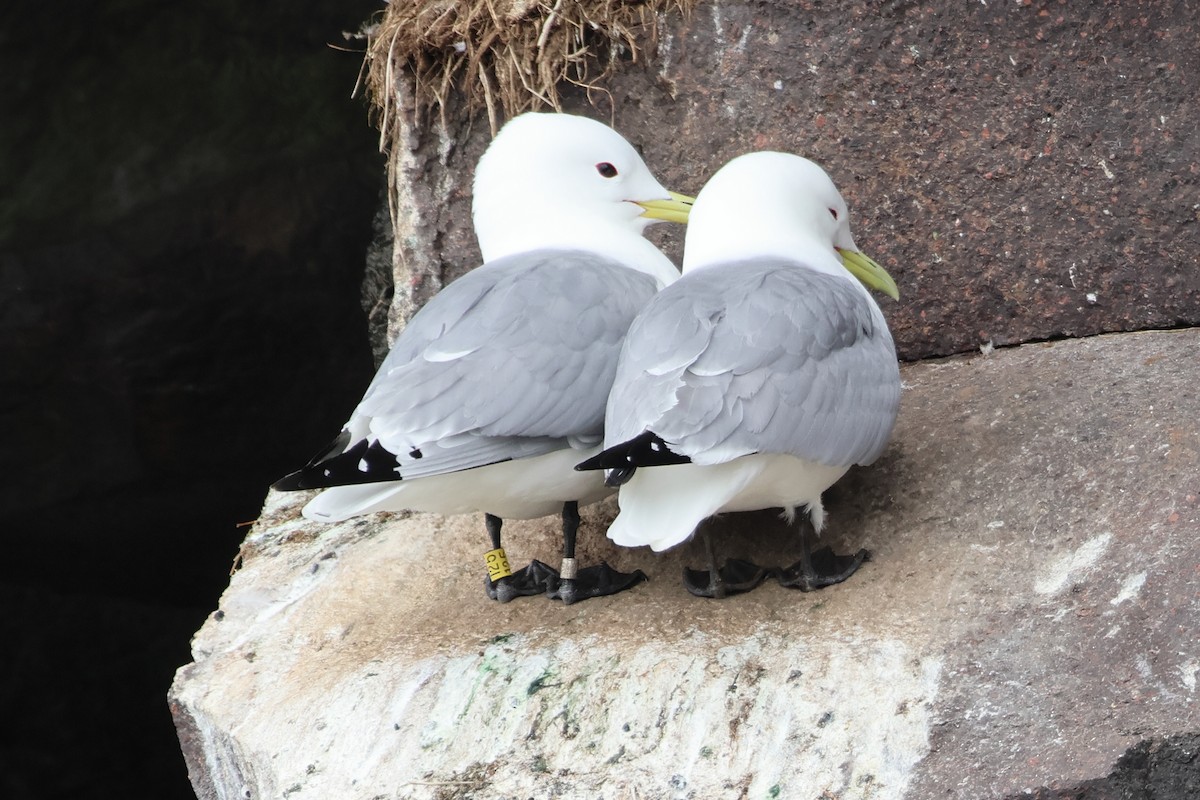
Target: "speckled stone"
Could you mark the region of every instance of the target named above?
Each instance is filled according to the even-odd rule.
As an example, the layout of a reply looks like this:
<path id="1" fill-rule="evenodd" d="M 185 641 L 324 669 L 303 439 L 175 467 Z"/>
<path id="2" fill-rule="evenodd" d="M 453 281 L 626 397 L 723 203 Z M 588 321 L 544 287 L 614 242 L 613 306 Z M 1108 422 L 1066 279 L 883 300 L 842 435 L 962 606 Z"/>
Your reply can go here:
<path id="1" fill-rule="evenodd" d="M 1063 2 L 887 3 L 753 2 L 702 3 L 689 18 L 664 17 L 657 49 L 621 71 L 603 90 L 569 97 L 567 109 L 611 122 L 643 151 L 650 168 L 672 189 L 694 193 L 723 162 L 747 150 L 781 149 L 812 157 L 832 174 L 850 203 L 858 243 L 896 276 L 903 300 L 883 303 L 904 360 L 1022 342 L 1200 323 L 1200 115 L 1194 88 L 1200 74 L 1200 24 L 1189 2 L 1069 5 Z M 451 113 L 451 134 L 413 133 L 418 163 L 402 191 L 422 195 L 438 185 L 446 205 L 423 207 L 425 232 L 407 243 L 400 283 L 437 287 L 478 263 L 469 223 L 469 177 L 488 137 L 486 120 L 470 126 Z M 679 236 L 667 234 L 666 249 L 679 256 Z"/>
<path id="2" fill-rule="evenodd" d="M 873 558 L 844 584 L 806 595 L 774 583 L 720 602 L 694 598 L 680 584 L 681 569 L 705 561 L 696 542 L 662 554 L 618 548 L 601 535 L 615 510 L 610 503 L 585 508 L 579 558 L 647 572 L 651 580 L 629 592 L 565 607 L 540 596 L 497 605 L 483 593 L 485 532 L 475 516 L 378 515 L 328 527 L 298 517 L 305 496 L 272 494 L 245 548 L 244 565 L 193 642 L 193 662 L 178 671 L 170 701 L 199 798 L 255 797 L 568 798 L 836 797 L 845 800 L 989 800 L 1041 786 L 1054 791 L 1103 778 L 1130 747 L 1151 753 L 1163 736 L 1200 731 L 1197 577 L 1200 565 L 1200 392 L 1194 384 L 1200 329 L 1091 337 L 905 365 L 901 420 L 887 454 L 872 467 L 853 471 L 827 495 L 828 541 L 843 552 L 865 545 Z M 725 515 L 713 529 L 720 555 L 779 565 L 796 559 L 796 541 L 775 512 Z M 505 526 L 512 563 L 557 560 L 559 528 L 553 518 Z"/>

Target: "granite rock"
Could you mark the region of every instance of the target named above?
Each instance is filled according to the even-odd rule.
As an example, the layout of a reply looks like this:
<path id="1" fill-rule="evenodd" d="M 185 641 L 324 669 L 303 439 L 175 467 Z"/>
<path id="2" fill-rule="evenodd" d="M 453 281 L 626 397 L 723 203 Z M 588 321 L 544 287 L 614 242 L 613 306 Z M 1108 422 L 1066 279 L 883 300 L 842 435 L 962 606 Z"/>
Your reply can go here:
<path id="1" fill-rule="evenodd" d="M 965 352 L 977 347 L 1200 323 L 1200 130 L 1194 84 L 1200 68 L 1197 21 L 1187 1 L 1070 6 L 1064 2 L 918 3 L 741 2 L 699 3 L 690 17 L 663 16 L 658 44 L 637 64 L 628 64 L 600 91 L 566 93 L 566 110 L 609 121 L 643 151 L 648 165 L 669 188 L 694 194 L 725 161 L 748 150 L 775 149 L 804 154 L 826 167 L 850 203 L 858 243 L 896 276 L 903 302 L 886 308 L 903 360 Z M 418 200 L 400 225 L 413 235 L 399 243 L 396 260 L 401 319 L 438 287 L 476 265 L 479 257 L 469 230 L 469 191 L 473 165 L 490 137 L 486 120 L 471 122 L 451 103 L 445 124 L 408 132 L 393 193 L 400 204 Z M 663 231 L 665 247 L 678 257 L 680 234 Z"/>
<path id="2" fill-rule="evenodd" d="M 1197 575 L 1200 570 L 1200 441 L 1195 380 L 1200 329 L 1093 337 L 905 365 L 901 419 L 892 445 L 879 463 L 853 472 L 828 494 L 828 541 L 843 550 L 866 545 L 874 557 L 847 583 L 808 595 L 771 585 L 718 603 L 691 597 L 679 583 L 680 567 L 702 560 L 694 544 L 660 555 L 616 548 L 600 534 L 614 510 L 610 502 L 587 509 L 579 556 L 648 571 L 651 581 L 629 592 L 566 607 L 541 597 L 495 605 L 482 593 L 484 534 L 479 518 L 385 514 L 322 527 L 297 516 L 306 496 L 272 494 L 244 548 L 244 564 L 193 644 L 193 662 L 178 671 L 170 701 L 199 798 L 306 796 L 351 798 L 684 797 L 999 798 L 1040 787 L 1065 788 L 1106 776 L 1124 751 L 1156 736 L 1200 731 Z M 794 540 L 776 513 L 763 512 L 722 517 L 714 534 L 723 554 L 782 564 L 795 556 Z M 509 526 L 509 558 L 555 560 L 555 522 L 544 520 Z"/>

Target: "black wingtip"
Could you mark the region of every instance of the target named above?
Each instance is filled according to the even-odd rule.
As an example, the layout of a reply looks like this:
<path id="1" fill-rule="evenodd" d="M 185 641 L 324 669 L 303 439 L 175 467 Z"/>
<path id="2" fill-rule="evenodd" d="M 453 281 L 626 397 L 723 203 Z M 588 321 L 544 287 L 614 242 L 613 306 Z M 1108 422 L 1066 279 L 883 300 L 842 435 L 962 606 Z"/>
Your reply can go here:
<path id="1" fill-rule="evenodd" d="M 594 471 L 606 468 L 601 462 L 610 451 L 604 451 L 594 456 L 573 466 L 575 471 Z"/>
<path id="2" fill-rule="evenodd" d="M 295 491 L 307 488 L 304 484 L 303 476 L 304 470 L 298 470 L 287 475 L 271 484 L 270 488 L 277 491 Z"/>
<path id="3" fill-rule="evenodd" d="M 573 467 L 577 471 L 591 471 L 603 469 L 607 470 L 604 482 L 607 487 L 614 488 L 624 484 L 631 478 L 638 467 L 626 464 L 621 466 L 609 467 L 599 461 L 608 451 L 604 452 Z"/>
<path id="4" fill-rule="evenodd" d="M 632 477 L 638 468 L 635 466 L 625 466 L 610 469 L 605 476 L 605 485 L 611 488 L 616 488 L 628 482 Z"/>
<path id="5" fill-rule="evenodd" d="M 645 431 L 637 437 L 609 448 L 595 456 L 576 465 L 575 469 L 581 471 L 604 469 L 608 471 L 605 482 L 610 487 L 620 486 L 629 480 L 638 468 L 676 464 L 691 463 L 691 458 L 671 452 L 667 443 L 659 436 L 651 431 Z"/>
<path id="6" fill-rule="evenodd" d="M 279 491 L 292 491 L 398 480 L 401 478 L 396 457 L 377 442 L 371 443 L 364 439 L 350 445 L 350 432 L 344 430 L 335 440 L 303 468 L 287 475 L 272 484 L 272 488 Z"/>

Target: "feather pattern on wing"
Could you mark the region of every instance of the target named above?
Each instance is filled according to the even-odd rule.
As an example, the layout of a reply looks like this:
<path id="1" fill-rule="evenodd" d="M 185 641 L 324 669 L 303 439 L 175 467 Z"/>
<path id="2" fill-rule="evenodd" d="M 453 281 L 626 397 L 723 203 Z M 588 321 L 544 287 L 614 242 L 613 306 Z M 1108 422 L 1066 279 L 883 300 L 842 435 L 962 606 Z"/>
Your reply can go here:
<path id="1" fill-rule="evenodd" d="M 882 453 L 894 424 L 899 401 L 898 367 L 892 338 L 876 306 L 850 279 L 817 272 L 778 258 L 759 258 L 693 271 L 655 296 L 632 326 L 623 351 L 614 391 L 609 400 L 605 446 L 609 448 L 652 430 L 674 451 L 698 464 L 718 464 L 752 453 L 786 454 L 830 466 L 871 463 Z"/>
<path id="2" fill-rule="evenodd" d="M 604 404 L 615 373 L 620 346 L 634 316 L 657 291 L 654 279 L 595 253 L 556 250 L 525 253 L 498 259 L 471 272 L 444 289 L 414 316 L 385 360 L 347 426 L 351 446 L 364 439 L 375 441 L 396 456 L 395 479 L 441 474 L 573 446 L 568 437 L 598 437 L 603 430 Z"/>

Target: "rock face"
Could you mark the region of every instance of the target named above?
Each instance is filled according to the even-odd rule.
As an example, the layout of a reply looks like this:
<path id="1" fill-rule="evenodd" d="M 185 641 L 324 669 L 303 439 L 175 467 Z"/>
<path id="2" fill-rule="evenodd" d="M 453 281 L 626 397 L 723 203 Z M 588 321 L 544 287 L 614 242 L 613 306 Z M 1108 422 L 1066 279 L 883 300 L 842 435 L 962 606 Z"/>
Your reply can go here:
<path id="1" fill-rule="evenodd" d="M 886 3 L 704 2 L 687 18 L 665 17 L 656 54 L 618 73 L 602 92 L 568 98 L 567 109 L 609 121 L 643 151 L 647 164 L 669 188 L 693 194 L 726 160 L 749 150 L 776 149 L 803 154 L 826 167 L 849 201 L 858 244 L 894 274 L 904 302 L 886 309 L 903 360 L 969 351 L 989 342 L 1001 345 L 1097 333 L 1200 324 L 1200 131 L 1193 85 L 1200 68 L 1197 21 L 1186 2 L 1096 5 L 1083 8 L 1052 2 L 926 3 L 901 1 Z M 470 176 L 489 135 L 485 120 L 469 126 L 452 109 L 446 128 L 410 132 L 394 190 L 400 198 L 416 198 L 416 212 L 404 216 L 397 284 L 418 303 L 478 261 L 468 215 Z"/>
<path id="2" fill-rule="evenodd" d="M 1076 786 L 1064 789 L 1052 789 L 1041 787 L 1032 791 L 1026 790 L 1010 800 L 1152 800 L 1156 798 L 1190 798 L 1200 796 L 1200 734 L 1190 734 L 1143 741 L 1128 751 L 1119 760 L 1113 772 L 1105 778 L 1086 781 Z"/>
<path id="3" fill-rule="evenodd" d="M 587 510 L 580 559 L 646 569 L 652 581 L 630 592 L 568 607 L 537 597 L 496 605 L 482 593 L 484 536 L 480 519 L 382 515 L 325 528 L 297 517 L 304 496 L 272 495 L 245 547 L 244 565 L 193 644 L 195 661 L 178 672 L 170 701 L 199 797 L 696 797 L 999 798 L 1037 787 L 1072 787 L 1106 775 L 1123 752 L 1156 734 L 1199 730 L 1200 614 L 1193 591 L 1200 562 L 1200 432 L 1195 381 L 1200 330 L 1120 335 L 1034 345 L 905 366 L 903 407 L 894 442 L 880 463 L 852 473 L 829 494 L 827 536 L 840 549 L 867 546 L 874 558 L 846 584 L 807 595 L 772 585 L 719 603 L 690 597 L 679 583 L 680 568 L 702 560 L 690 545 L 660 556 L 615 548 L 600 534 L 615 509 L 609 502 Z M 775 514 L 723 517 L 715 535 L 723 554 L 783 564 L 796 556 L 791 535 Z M 553 520 L 509 525 L 510 559 L 556 559 Z"/>

